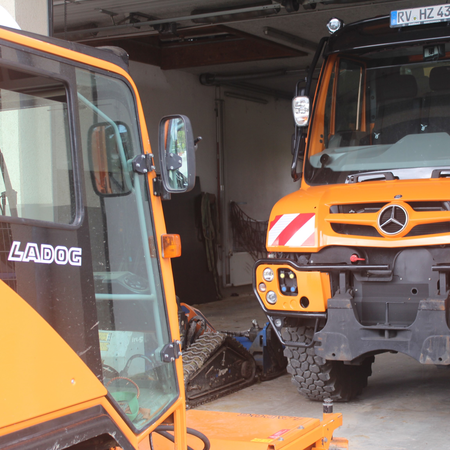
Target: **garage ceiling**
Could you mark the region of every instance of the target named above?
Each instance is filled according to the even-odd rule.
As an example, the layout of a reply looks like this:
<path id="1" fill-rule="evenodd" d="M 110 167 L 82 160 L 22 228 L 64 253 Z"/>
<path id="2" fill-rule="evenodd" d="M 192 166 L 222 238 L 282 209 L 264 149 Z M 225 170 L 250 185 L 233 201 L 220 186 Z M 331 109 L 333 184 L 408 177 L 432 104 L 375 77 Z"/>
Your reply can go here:
<path id="1" fill-rule="evenodd" d="M 280 97 L 291 98 L 297 80 L 303 79 L 320 38 L 327 34 L 326 25 L 330 17 L 338 17 L 348 23 L 370 17 L 389 14 L 391 10 L 440 3 L 433 0 L 254 0 L 53 0 L 53 22 L 54 36 L 95 46 L 116 45 L 126 49 L 132 60 L 159 66 L 164 70 L 181 70 L 200 75 L 207 74 L 206 79 L 267 93 Z"/>

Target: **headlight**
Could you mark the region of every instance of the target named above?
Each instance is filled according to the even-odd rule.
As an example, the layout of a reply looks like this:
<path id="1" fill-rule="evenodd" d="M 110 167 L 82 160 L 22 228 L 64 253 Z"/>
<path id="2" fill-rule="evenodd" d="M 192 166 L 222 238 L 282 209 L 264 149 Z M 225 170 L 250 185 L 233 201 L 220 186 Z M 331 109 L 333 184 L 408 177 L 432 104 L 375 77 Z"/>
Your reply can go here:
<path id="1" fill-rule="evenodd" d="M 277 301 L 277 296 L 275 292 L 273 291 L 268 291 L 266 295 L 266 299 L 268 303 L 274 305 Z"/>
<path id="2" fill-rule="evenodd" d="M 266 291 L 266 287 L 265 283 L 260 283 L 259 286 L 259 290 L 260 292 L 264 292 Z"/>
<path id="3" fill-rule="evenodd" d="M 309 121 L 310 109 L 310 102 L 308 97 L 304 96 L 294 97 L 292 104 L 293 113 L 295 122 L 297 126 L 301 127 L 302 126 L 307 126 Z"/>
<path id="4" fill-rule="evenodd" d="M 270 282 L 274 279 L 274 273 L 272 269 L 268 268 L 265 268 L 263 272 L 263 277 L 265 281 Z"/>

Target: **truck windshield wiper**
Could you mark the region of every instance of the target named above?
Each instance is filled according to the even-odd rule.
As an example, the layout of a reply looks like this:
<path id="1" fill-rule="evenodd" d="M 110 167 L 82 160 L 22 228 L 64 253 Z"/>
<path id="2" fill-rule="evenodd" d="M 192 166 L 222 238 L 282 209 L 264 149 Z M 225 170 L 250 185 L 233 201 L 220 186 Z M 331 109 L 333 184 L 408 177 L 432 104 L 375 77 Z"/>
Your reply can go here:
<path id="1" fill-rule="evenodd" d="M 378 172 L 366 172 L 355 174 L 348 175 L 345 182 L 346 184 L 350 184 L 355 183 L 367 181 L 386 180 L 395 180 L 396 178 L 392 172 L 388 171 L 382 171 Z"/>

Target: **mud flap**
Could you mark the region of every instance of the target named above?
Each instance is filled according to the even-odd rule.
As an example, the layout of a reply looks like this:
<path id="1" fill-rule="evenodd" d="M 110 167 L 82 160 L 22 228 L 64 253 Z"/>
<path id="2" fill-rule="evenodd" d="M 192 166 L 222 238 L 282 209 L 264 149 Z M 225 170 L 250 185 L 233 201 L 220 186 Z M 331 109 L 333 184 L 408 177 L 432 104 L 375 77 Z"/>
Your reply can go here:
<path id="1" fill-rule="evenodd" d="M 184 351 L 182 356 L 183 360 L 184 378 L 186 393 L 186 402 L 188 407 L 193 407 L 231 393 L 253 384 L 256 379 L 256 362 L 250 353 L 234 338 L 223 333 L 203 333 L 188 349 Z"/>

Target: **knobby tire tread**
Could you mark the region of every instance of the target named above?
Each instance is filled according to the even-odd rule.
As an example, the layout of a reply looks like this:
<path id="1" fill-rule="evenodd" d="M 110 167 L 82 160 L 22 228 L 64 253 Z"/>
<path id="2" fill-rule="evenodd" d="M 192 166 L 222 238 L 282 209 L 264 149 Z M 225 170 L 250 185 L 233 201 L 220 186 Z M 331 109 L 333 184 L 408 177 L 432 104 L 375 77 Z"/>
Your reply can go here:
<path id="1" fill-rule="evenodd" d="M 360 366 L 354 365 L 346 365 L 341 361 L 330 361 L 316 355 L 314 347 L 307 348 L 295 347 L 285 347 L 284 354 L 288 359 L 287 371 L 292 375 L 292 382 L 297 388 L 299 392 L 310 400 L 319 401 L 329 398 L 337 402 L 347 402 L 358 396 L 367 385 L 367 380 L 371 373 L 371 367 L 374 357 L 367 357 Z M 282 335 L 285 341 L 307 343 L 311 342 L 314 332 L 313 328 L 302 326 L 282 329 Z"/>

